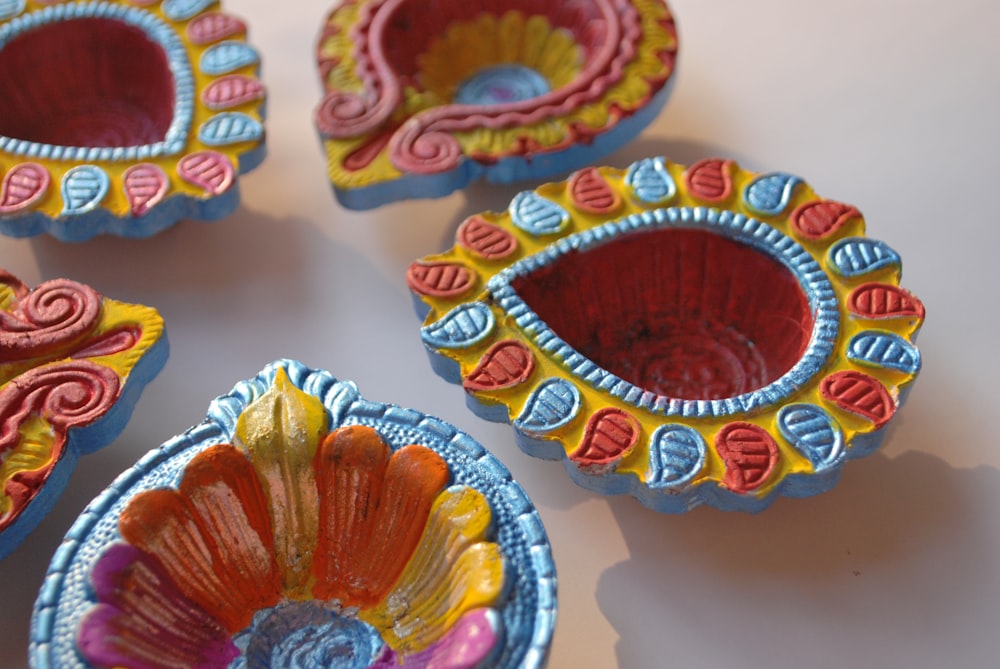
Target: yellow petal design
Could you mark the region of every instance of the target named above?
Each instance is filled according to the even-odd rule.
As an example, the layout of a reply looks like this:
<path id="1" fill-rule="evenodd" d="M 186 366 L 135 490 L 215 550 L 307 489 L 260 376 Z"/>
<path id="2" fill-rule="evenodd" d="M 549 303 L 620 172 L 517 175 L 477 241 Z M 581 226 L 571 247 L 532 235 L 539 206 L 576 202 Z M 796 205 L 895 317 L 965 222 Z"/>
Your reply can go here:
<path id="1" fill-rule="evenodd" d="M 399 580 L 384 602 L 371 609 L 361 611 L 358 617 L 379 629 L 384 640 L 400 654 L 418 652 L 438 640 L 466 612 L 476 608 L 492 606 L 498 600 L 503 584 L 503 562 L 498 545 L 484 540 L 493 519 L 489 504 L 480 492 L 464 486 L 452 486 L 440 494 L 435 502 L 419 545 Z"/>
<path id="2" fill-rule="evenodd" d="M 310 598 L 311 564 L 317 541 L 319 505 L 313 458 L 322 436 L 327 432 L 329 418 L 320 400 L 293 387 L 284 369 L 279 369 L 271 388 L 243 412 L 237 422 L 236 443 L 247 452 L 267 495 L 274 534 L 275 557 L 281 571 L 286 595 L 293 599 Z"/>

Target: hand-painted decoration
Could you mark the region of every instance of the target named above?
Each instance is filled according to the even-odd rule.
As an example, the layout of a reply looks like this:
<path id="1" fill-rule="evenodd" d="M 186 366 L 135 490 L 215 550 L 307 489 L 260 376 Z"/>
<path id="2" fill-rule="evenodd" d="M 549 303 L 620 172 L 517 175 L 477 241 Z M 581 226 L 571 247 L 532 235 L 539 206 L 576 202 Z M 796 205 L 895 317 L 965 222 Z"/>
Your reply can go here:
<path id="1" fill-rule="evenodd" d="M 497 184 L 549 176 L 583 166 L 629 141 L 656 117 L 668 98 L 677 52 L 677 34 L 665 0 L 583 0 L 569 4 L 555 0 L 501 0 L 497 2 L 436 0 L 346 0 L 331 12 L 322 30 L 317 51 L 318 68 L 325 94 L 316 110 L 315 121 L 327 155 L 329 180 L 339 201 L 347 208 L 366 209 L 400 199 L 443 196 L 481 177 Z"/>
<path id="2" fill-rule="evenodd" d="M 650 508 L 675 514 L 705 503 L 725 510 L 760 511 L 781 494 L 798 497 L 824 492 L 834 485 L 845 462 L 876 449 L 921 367 L 915 340 L 925 314 L 919 299 L 900 287 L 900 258 L 884 243 L 865 237 L 865 221 L 856 207 L 818 196 L 804 180 L 781 172 L 751 174 L 730 160 L 709 158 L 686 168 L 659 156 L 641 160 L 625 169 L 585 168 L 566 180 L 517 195 L 505 211 L 474 214 L 458 229 L 454 248 L 414 261 L 408 281 L 424 323 L 421 333 L 435 370 L 451 382 L 462 382 L 470 408 L 485 419 L 512 422 L 519 447 L 538 458 L 562 459 L 573 480 L 604 494 L 630 493 Z"/>
<path id="3" fill-rule="evenodd" d="M 435 418 L 362 398 L 355 385 L 292 361 L 278 361 L 211 404 L 206 420 L 148 454 L 82 513 L 50 567 L 32 619 L 32 666 L 75 669 L 117 666 L 154 666 L 215 667 L 455 667 L 544 667 L 555 620 L 555 574 L 545 530 L 529 499 L 501 463 L 469 437 Z"/>
<path id="4" fill-rule="evenodd" d="M 183 218 L 215 220 L 232 213 L 240 200 L 235 176 L 256 167 L 264 157 L 263 111 L 266 92 L 258 79 L 259 54 L 245 42 L 246 23 L 218 11 L 218 0 L 69 0 L 59 3 L 0 0 L 0 90 L 6 91 L 0 129 L 0 234 L 16 237 L 50 234 L 64 241 L 83 241 L 100 234 L 147 238 Z M 185 165 L 210 149 L 226 179 L 211 188 L 191 176 Z M 199 103 L 209 110 L 198 114 Z"/>
<path id="5" fill-rule="evenodd" d="M 47 514 L 65 486 L 79 456 L 109 444 L 124 427 L 143 387 L 160 371 L 168 355 L 161 316 L 151 308 L 121 303 L 105 298 L 88 286 L 65 279 L 48 280 L 32 290 L 7 271 L 0 270 L 0 509 L 0 559 L 11 553 Z"/>

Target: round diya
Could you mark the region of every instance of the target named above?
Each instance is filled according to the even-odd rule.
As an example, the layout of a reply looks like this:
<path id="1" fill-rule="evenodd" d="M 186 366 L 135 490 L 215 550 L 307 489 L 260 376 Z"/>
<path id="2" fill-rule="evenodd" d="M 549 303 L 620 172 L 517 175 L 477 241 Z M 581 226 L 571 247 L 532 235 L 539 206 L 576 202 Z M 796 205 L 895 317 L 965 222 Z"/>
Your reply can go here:
<path id="1" fill-rule="evenodd" d="M 237 175 L 255 167 L 264 158 L 263 88 L 257 78 L 259 54 L 245 42 L 246 25 L 241 20 L 218 11 L 218 0 L 104 0 L 88 2 L 49 0 L 0 0 L 0 96 L 4 99 L 0 125 L 0 233 L 17 238 L 47 233 L 65 241 L 82 241 L 102 233 L 133 237 L 147 237 L 183 218 L 214 220 L 233 212 L 238 203 Z"/>
<path id="2" fill-rule="evenodd" d="M 478 178 L 503 183 L 564 173 L 594 160 L 627 142 L 656 117 L 666 100 L 678 50 L 673 18 L 662 0 L 347 0 L 331 12 L 320 37 L 317 59 L 325 94 L 314 116 L 328 160 L 328 177 L 341 204 L 352 209 L 366 209 L 399 199 L 443 196 Z"/>
<path id="3" fill-rule="evenodd" d="M 920 368 L 920 355 L 913 342 L 925 315 L 920 301 L 900 287 L 901 257 L 886 243 L 865 237 L 865 222 L 856 207 L 818 196 L 802 179 L 785 173 L 752 174 L 729 160 L 707 159 L 687 168 L 652 157 L 623 170 L 590 167 L 568 180 L 518 194 L 505 212 L 473 215 L 458 228 L 455 247 L 412 263 L 407 278 L 424 323 L 421 333 L 435 369 L 445 378 L 463 385 L 470 408 L 487 419 L 512 422 L 520 448 L 540 458 L 562 459 L 575 482 L 604 494 L 630 493 L 652 509 L 679 513 L 699 504 L 744 511 L 762 510 L 778 495 L 807 496 L 831 488 L 847 460 L 870 453 L 880 442 Z"/>
<path id="4" fill-rule="evenodd" d="M 205 421 L 152 451 L 93 502 L 72 527 L 50 568 L 33 614 L 31 660 L 34 667 L 406 667 L 543 667 L 555 622 L 555 575 L 548 541 L 536 510 L 506 469 L 480 445 L 451 426 L 419 412 L 363 399 L 354 384 L 288 360 L 276 362 L 211 403 Z"/>

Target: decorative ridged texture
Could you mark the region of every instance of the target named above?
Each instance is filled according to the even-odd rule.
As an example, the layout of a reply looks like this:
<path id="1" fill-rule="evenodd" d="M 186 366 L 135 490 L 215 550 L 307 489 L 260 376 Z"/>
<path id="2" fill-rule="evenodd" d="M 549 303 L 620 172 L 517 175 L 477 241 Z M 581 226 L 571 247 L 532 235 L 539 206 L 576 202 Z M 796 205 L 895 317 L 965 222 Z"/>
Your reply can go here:
<path id="1" fill-rule="evenodd" d="M 563 172 L 586 163 L 628 141 L 656 116 L 666 99 L 678 47 L 673 20 L 663 0 L 588 0 L 568 4 L 554 0 L 505 0 L 487 3 L 452 0 L 352 0 L 342 3 L 330 15 L 322 31 L 317 52 L 318 69 L 325 92 L 314 116 L 328 159 L 328 174 L 337 197 L 348 208 L 365 209 L 398 199 L 442 196 L 481 176 L 492 182 L 509 182 Z M 588 177 L 577 200 L 600 210 L 612 204 L 610 192 Z"/>
<path id="2" fill-rule="evenodd" d="M 95 450 L 114 439 L 122 428 L 142 387 L 162 367 L 166 352 L 162 320 L 153 309 L 108 300 L 89 287 L 63 278 L 45 282 L 32 290 L 7 271 L 0 270 L 0 479 L 0 558 L 6 556 L 42 519 L 56 499 L 79 455 Z"/>
<path id="3" fill-rule="evenodd" d="M 353 385 L 290 361 L 280 361 L 211 404 L 206 421 L 147 455 L 90 506 L 70 531 L 65 548 L 53 562 L 34 612 L 31 653 L 34 666 L 85 667 L 110 666 L 325 666 L 332 647 L 353 654 L 356 667 L 543 667 L 554 623 L 555 581 L 548 543 L 536 512 L 504 467 L 464 433 L 418 412 L 364 400 Z"/>
<path id="4" fill-rule="evenodd" d="M 259 54 L 245 42 L 246 24 L 220 11 L 218 0 L 97 0 L 93 2 L 34 2 L 0 0 L 0 89 L 7 92 L 0 120 L 0 234 L 21 237 L 47 233 L 66 241 L 83 241 L 101 233 L 145 238 L 184 218 L 215 220 L 230 213 L 239 202 L 235 176 L 255 167 L 264 157 L 263 105 L 266 92 L 257 77 Z M 212 181 L 192 177 L 190 163 L 210 150 L 224 179 Z M 200 103 L 210 114 L 195 118 Z"/>
<path id="5" fill-rule="evenodd" d="M 420 335 L 436 358 L 434 368 L 449 380 L 462 382 L 472 408 L 486 419 L 511 421 L 520 448 L 543 459 L 563 459 L 574 481 L 603 493 L 630 492 L 646 505 L 665 512 L 682 512 L 701 503 L 729 510 L 759 511 L 779 495 L 804 496 L 830 489 L 847 460 L 873 451 L 920 369 L 921 359 L 914 342 L 925 315 L 921 301 L 899 286 L 900 258 L 887 244 L 865 237 L 865 220 L 854 206 L 818 196 L 803 179 L 783 172 L 752 174 L 726 159 L 705 159 L 688 168 L 654 156 L 623 169 L 585 168 L 566 180 L 517 195 L 505 211 L 473 214 L 459 227 L 454 248 L 413 262 L 408 281 L 425 319 Z M 514 363 L 530 359 L 534 370 Z"/>

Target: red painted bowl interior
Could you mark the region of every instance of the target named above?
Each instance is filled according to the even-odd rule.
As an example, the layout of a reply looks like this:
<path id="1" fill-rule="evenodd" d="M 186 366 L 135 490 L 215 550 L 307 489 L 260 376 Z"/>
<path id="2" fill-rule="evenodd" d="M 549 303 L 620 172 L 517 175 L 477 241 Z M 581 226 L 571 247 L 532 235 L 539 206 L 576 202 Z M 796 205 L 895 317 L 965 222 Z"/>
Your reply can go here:
<path id="1" fill-rule="evenodd" d="M 562 0 L 495 0 L 491 1 L 459 0 L 409 0 L 401 3 L 388 20 L 381 46 L 394 72 L 409 84 L 418 85 L 418 56 L 426 51 L 432 40 L 444 34 L 452 22 L 470 22 L 483 13 L 492 14 L 499 17 L 510 11 L 516 11 L 526 16 L 544 15 L 553 26 L 568 30 L 583 50 L 585 58 L 591 56 L 605 40 L 606 26 L 594 3 L 589 1 L 566 2 Z"/>
<path id="2" fill-rule="evenodd" d="M 174 81 L 163 49 L 137 28 L 117 20 L 97 18 L 80 18 L 55 22 L 29 30 L 17 36 L 0 50 L 0 134 L 13 138 L 53 145 L 92 147 L 120 147 L 144 145 L 164 140 L 173 116 Z"/>
<path id="3" fill-rule="evenodd" d="M 568 344 L 606 370 L 646 390 L 679 399 L 724 399 L 762 388 L 786 373 L 800 358 L 808 343 L 813 322 L 806 295 L 793 274 L 778 261 L 744 244 L 707 231 L 688 229 L 667 229 L 627 235 L 584 252 L 573 252 L 512 283 L 515 290 L 549 327 Z"/>

